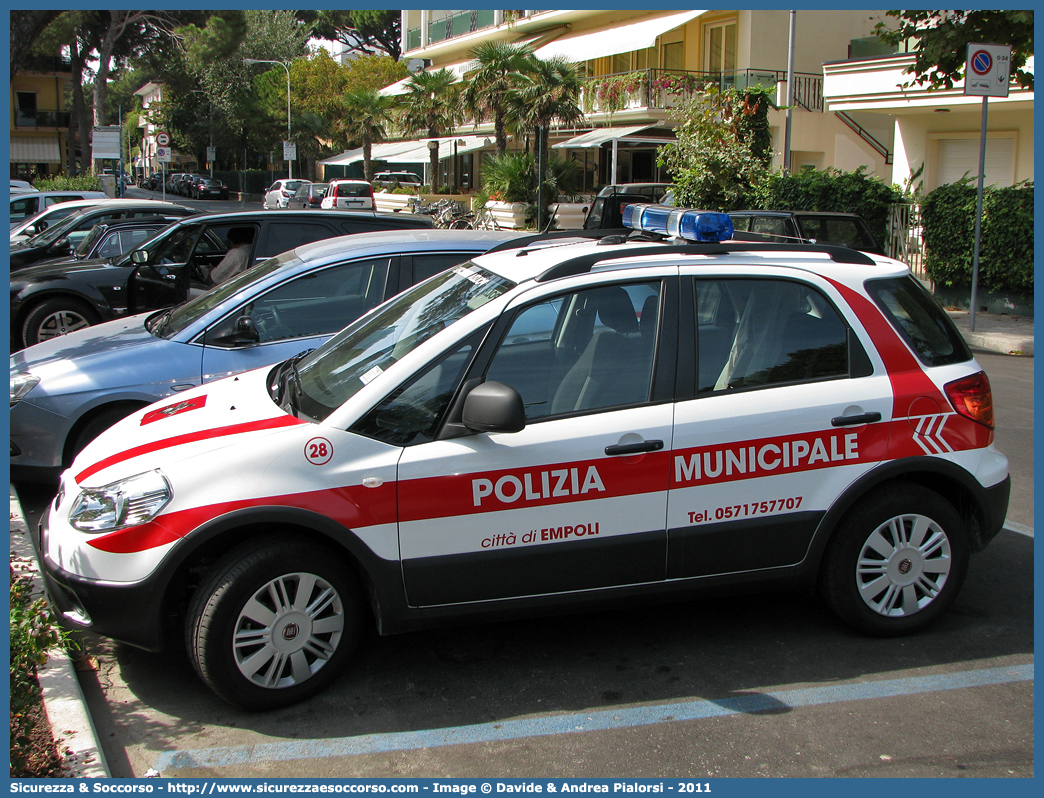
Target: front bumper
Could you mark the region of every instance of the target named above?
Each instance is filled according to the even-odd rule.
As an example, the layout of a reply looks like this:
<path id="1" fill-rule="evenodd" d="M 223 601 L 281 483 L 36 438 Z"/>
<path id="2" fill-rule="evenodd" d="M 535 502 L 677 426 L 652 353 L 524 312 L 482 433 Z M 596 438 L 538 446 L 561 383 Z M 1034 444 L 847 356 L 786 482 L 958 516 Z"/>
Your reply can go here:
<path id="1" fill-rule="evenodd" d="M 33 541 L 42 569 L 46 592 L 65 627 L 87 630 L 150 651 L 159 652 L 165 648 L 165 622 L 162 599 L 164 592 L 158 572 L 140 582 L 116 583 L 85 578 L 63 570 L 46 555 L 47 526 L 49 513 L 45 512 L 33 534 Z"/>

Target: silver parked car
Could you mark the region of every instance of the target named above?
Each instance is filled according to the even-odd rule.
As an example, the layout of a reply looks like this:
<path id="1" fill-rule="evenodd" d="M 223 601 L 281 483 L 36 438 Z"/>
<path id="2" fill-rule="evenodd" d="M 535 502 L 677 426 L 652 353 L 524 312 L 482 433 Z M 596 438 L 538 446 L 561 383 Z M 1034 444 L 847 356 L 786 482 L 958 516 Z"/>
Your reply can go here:
<path id="1" fill-rule="evenodd" d="M 152 402 L 212 380 L 281 361 L 322 345 L 329 337 L 394 294 L 517 236 L 514 232 L 417 229 L 344 236 L 298 247 L 261 263 L 189 301 L 170 309 L 107 322 L 34 345 L 10 356 L 11 472 L 19 479 L 52 479 L 87 443 L 118 420 Z"/>

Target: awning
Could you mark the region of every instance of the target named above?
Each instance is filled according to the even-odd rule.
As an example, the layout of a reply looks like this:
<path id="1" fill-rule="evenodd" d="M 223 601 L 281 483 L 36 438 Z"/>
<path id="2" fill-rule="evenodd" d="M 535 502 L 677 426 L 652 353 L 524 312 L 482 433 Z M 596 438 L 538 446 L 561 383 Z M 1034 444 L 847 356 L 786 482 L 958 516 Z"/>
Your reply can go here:
<path id="1" fill-rule="evenodd" d="M 464 75 L 468 72 L 478 68 L 479 64 L 476 60 L 469 60 L 469 61 L 435 67 L 431 67 L 429 71 L 436 72 L 443 68 L 447 69 L 455 75 L 457 81 L 462 80 Z M 411 78 L 407 77 L 379 90 L 378 93 L 385 96 L 396 96 L 406 94 L 408 91 L 406 87 Z"/>
<path id="2" fill-rule="evenodd" d="M 653 143 L 668 143 L 675 139 L 662 136 L 641 136 L 637 135 L 655 125 L 641 125 L 639 126 L 624 126 L 599 128 L 552 145 L 552 149 L 580 148 L 597 148 L 603 144 L 614 140 L 626 144 Z"/>
<path id="3" fill-rule="evenodd" d="M 458 155 L 480 149 L 493 143 L 489 137 L 473 135 L 469 136 L 443 137 L 435 139 L 423 139 L 372 145 L 371 159 L 400 163 L 428 163 L 430 159 L 428 141 L 438 141 L 440 146 L 439 159 L 448 158 L 454 154 L 453 141 L 458 142 L 456 151 Z M 319 166 L 343 166 L 363 160 L 363 148 L 357 148 L 318 162 Z"/>
<path id="4" fill-rule="evenodd" d="M 543 60 L 556 56 L 564 56 L 575 63 L 601 57 L 614 55 L 654 46 L 658 36 L 682 25 L 704 14 L 706 10 L 694 10 L 640 21 L 604 30 L 556 39 L 536 50 L 536 55 Z"/>
<path id="5" fill-rule="evenodd" d="M 10 140 L 10 162 L 15 163 L 35 163 L 54 162 L 59 163 L 63 161 L 57 137 L 50 137 L 12 136 Z"/>

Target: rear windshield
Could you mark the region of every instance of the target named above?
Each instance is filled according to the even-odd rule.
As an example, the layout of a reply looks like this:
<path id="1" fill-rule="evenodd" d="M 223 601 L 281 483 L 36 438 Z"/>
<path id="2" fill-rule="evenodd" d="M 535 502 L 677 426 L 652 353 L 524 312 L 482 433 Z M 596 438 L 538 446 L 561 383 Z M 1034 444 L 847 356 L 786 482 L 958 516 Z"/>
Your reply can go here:
<path id="1" fill-rule="evenodd" d="M 912 275 L 903 278 L 885 279 L 867 281 L 865 285 L 869 293 L 896 330 L 925 365 L 938 366 L 964 362 L 971 359 L 972 355 L 961 334 L 932 295 Z"/>
<path id="2" fill-rule="evenodd" d="M 367 183 L 343 183 L 339 184 L 335 184 L 335 196 L 342 197 L 367 197 L 371 195 L 371 186 Z"/>

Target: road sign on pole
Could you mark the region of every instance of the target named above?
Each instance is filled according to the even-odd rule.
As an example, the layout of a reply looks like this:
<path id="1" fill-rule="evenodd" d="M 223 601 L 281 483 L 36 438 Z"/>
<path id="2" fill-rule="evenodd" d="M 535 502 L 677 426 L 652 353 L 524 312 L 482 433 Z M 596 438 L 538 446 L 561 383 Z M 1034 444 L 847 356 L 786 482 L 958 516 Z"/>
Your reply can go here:
<path id="1" fill-rule="evenodd" d="M 985 153 L 987 134 L 988 97 L 1007 97 L 1010 80 L 1011 48 L 1005 45 L 969 43 L 967 49 L 964 96 L 982 96 L 982 105 L 977 193 L 973 250 L 969 324 L 971 332 L 975 331 L 981 236 L 981 228 L 984 187 Z"/>
<path id="2" fill-rule="evenodd" d="M 1007 97 L 1009 92 L 1011 57 L 1011 47 L 1004 45 L 968 43 L 967 48 L 964 96 Z"/>
<path id="3" fill-rule="evenodd" d="M 165 131 L 157 131 L 155 135 L 156 144 L 160 147 L 168 147 L 170 144 L 170 138 L 169 134 Z"/>

